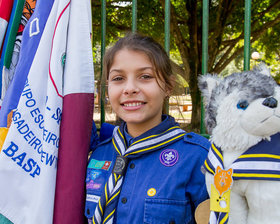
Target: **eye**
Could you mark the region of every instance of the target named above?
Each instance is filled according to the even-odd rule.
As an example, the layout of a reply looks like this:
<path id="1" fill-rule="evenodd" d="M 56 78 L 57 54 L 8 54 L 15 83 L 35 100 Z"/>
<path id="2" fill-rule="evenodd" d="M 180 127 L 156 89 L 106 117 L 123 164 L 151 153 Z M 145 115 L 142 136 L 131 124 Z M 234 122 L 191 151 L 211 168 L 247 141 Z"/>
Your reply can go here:
<path id="1" fill-rule="evenodd" d="M 140 78 L 146 80 L 151 79 L 154 77 L 152 75 L 148 74 L 142 74 Z"/>
<path id="2" fill-rule="evenodd" d="M 111 81 L 119 81 L 123 80 L 123 77 L 119 76 L 116 76 L 112 78 Z"/>
<path id="3" fill-rule="evenodd" d="M 247 108 L 249 104 L 247 100 L 242 100 L 238 102 L 237 107 L 239 109 L 246 110 L 246 108 Z"/>

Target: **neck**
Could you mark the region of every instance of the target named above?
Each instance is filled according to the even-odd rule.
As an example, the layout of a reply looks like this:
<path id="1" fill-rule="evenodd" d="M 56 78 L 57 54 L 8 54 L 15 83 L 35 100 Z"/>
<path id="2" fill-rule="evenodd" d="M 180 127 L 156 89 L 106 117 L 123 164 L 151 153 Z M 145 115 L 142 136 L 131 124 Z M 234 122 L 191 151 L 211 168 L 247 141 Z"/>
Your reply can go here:
<path id="1" fill-rule="evenodd" d="M 136 123 L 127 123 L 127 130 L 130 136 L 132 136 L 134 138 L 139 136 L 146 132 L 154 127 L 155 127 L 161 123 L 161 117 L 160 119 L 152 122 L 150 121 L 146 123 L 140 123 L 142 124 Z"/>

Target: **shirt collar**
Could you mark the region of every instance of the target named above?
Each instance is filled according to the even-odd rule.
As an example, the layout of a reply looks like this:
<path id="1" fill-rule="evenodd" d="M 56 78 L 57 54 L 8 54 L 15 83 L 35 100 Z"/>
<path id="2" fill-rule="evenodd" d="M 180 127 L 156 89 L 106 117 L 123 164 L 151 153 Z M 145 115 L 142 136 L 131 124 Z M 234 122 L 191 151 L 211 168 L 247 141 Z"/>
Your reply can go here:
<path id="1" fill-rule="evenodd" d="M 127 147 L 128 147 L 133 143 L 133 139 L 135 139 L 131 136 L 130 136 L 127 130 L 127 126 L 125 125 L 124 129 L 123 133 L 124 131 L 124 137 L 126 141 Z"/>
<path id="2" fill-rule="evenodd" d="M 127 130 L 127 126 L 125 122 L 121 124 L 121 131 L 123 134 L 126 141 L 127 147 L 129 147 L 133 142 L 138 140 L 139 139 L 160 133 L 161 133 L 169 128 L 173 126 L 179 126 L 178 123 L 176 123 L 174 118 L 168 115 L 162 115 L 162 121 L 160 124 L 144 133 L 134 138 L 131 136 L 129 134 Z"/>

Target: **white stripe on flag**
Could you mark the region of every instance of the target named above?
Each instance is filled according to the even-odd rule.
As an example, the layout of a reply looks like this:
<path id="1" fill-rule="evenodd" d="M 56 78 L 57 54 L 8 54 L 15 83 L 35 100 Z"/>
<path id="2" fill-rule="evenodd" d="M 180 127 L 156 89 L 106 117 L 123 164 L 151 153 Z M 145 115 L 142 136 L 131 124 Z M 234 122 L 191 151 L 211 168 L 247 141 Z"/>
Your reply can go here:
<path id="1" fill-rule="evenodd" d="M 90 1 L 86 1 L 87 5 L 86 6 L 85 1 L 78 0 L 71 2 L 71 10 L 73 9 L 73 13 L 71 12 L 70 22 L 71 26 L 69 26 L 68 32 L 67 53 L 67 57 L 65 69 L 65 73 L 67 76 L 64 80 L 64 95 L 75 93 L 94 93 L 93 58 L 91 44 L 91 38 L 85 38 L 85 36 L 91 36 L 88 32 L 89 25 L 89 21 L 88 16 L 80 16 L 81 13 L 88 11 L 88 6 L 90 9 Z M 78 31 L 80 35 L 76 35 Z M 80 54 L 75 53 L 80 51 Z"/>

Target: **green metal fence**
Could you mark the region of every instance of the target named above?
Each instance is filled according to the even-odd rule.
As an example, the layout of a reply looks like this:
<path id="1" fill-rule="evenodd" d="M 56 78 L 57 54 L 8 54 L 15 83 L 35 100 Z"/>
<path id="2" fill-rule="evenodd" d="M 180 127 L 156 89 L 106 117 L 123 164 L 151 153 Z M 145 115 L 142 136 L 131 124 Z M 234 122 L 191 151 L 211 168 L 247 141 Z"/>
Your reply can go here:
<path id="1" fill-rule="evenodd" d="M 202 38 L 202 73 L 203 75 L 207 73 L 208 71 L 208 34 L 209 12 L 209 0 L 203 0 L 203 9 Z M 250 68 L 250 47 L 251 25 L 251 0 L 245 0 L 245 11 L 244 16 L 245 14 L 244 23 L 244 70 L 249 70 Z M 201 103 L 201 123 L 200 130 L 202 135 L 206 134 L 206 131 L 204 125 L 204 112 L 203 103 Z M 203 101 L 201 98 L 201 102 Z"/>
<path id="2" fill-rule="evenodd" d="M 105 52 L 106 40 L 106 0 L 102 0 L 101 9 L 101 57 L 101 81 L 100 79 L 101 87 L 101 100 L 100 105 L 101 109 L 100 118 L 101 124 L 105 122 L 105 97 L 106 77 L 103 77 L 102 73 L 103 69 L 102 67 L 103 61 L 103 57 Z M 202 15 L 203 15 L 202 22 L 202 74 L 206 74 L 208 71 L 208 35 L 209 13 L 209 0 L 203 0 Z M 244 70 L 250 70 L 250 47 L 251 25 L 251 0 L 245 0 L 244 25 Z M 170 0 L 165 0 L 165 25 L 164 23 L 165 41 L 164 45 L 167 53 L 169 56 L 170 46 Z M 132 0 L 132 32 L 137 32 L 137 0 Z M 201 102 L 201 123 L 200 130 L 201 134 L 205 135 L 206 133 L 204 125 L 204 114 L 203 105 Z M 168 104 L 166 104 L 166 110 L 168 113 Z"/>

